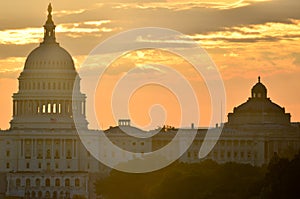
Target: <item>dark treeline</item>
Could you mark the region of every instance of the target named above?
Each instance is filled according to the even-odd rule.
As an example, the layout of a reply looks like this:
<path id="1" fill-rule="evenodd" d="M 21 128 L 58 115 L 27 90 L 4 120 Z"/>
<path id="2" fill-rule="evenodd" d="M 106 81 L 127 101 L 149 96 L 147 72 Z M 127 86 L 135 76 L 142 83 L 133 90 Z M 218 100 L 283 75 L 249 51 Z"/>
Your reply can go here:
<path id="1" fill-rule="evenodd" d="M 97 180 L 95 184 L 95 190 L 98 195 L 105 199 L 199 199 L 219 199 L 224 198 L 237 199 L 252 198 L 250 199 L 261 198 L 271 199 L 300 198 L 300 153 L 291 161 L 274 156 L 270 164 L 264 167 L 255 167 L 245 164 L 232 163 L 218 164 L 210 160 L 192 164 L 182 163 L 177 162 L 159 171 L 143 174 L 133 174 L 125 173 L 114 170 L 111 173 L 110 177 L 101 180 Z"/>

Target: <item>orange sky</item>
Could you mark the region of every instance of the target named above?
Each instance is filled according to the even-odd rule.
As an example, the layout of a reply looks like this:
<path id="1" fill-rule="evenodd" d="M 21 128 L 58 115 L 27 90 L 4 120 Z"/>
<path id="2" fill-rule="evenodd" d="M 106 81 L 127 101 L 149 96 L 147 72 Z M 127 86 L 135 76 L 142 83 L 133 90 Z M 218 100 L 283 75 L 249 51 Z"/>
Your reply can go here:
<path id="1" fill-rule="evenodd" d="M 159 0 L 154 2 L 150 1 L 134 1 L 124 0 L 102 1 L 92 0 L 88 1 L 74 0 L 70 4 L 70 0 L 52 1 L 58 42 L 71 53 L 78 69 L 92 49 L 102 41 L 110 36 L 132 28 L 138 28 L 148 26 L 154 26 L 174 29 L 187 35 L 196 41 L 206 50 L 213 60 L 221 73 L 225 86 L 227 97 L 226 109 L 228 113 L 236 106 L 247 100 L 250 95 L 250 89 L 256 83 L 258 74 L 262 77 L 262 81 L 268 89 L 268 94 L 272 101 L 286 108 L 286 111 L 291 113 L 293 121 L 300 121 L 300 92 L 299 78 L 300 74 L 300 49 L 299 45 L 300 33 L 300 2 L 296 0 L 276 0 L 219 1 Z M 1 94 L 0 105 L 0 129 L 8 128 L 12 113 L 11 95 L 17 91 L 17 78 L 22 69 L 26 57 L 33 48 L 37 47 L 43 36 L 43 25 L 46 19 L 46 10 L 48 1 L 1 1 L 0 6 L 0 89 Z M 169 125 L 177 125 L 180 112 L 177 108 L 178 104 L 170 92 L 160 87 L 150 86 L 135 92 L 130 103 L 133 120 L 142 125 L 146 125 L 149 120 L 148 110 L 152 103 L 161 103 L 170 117 L 166 118 Z M 193 71 L 180 70 L 192 83 L 193 88 L 200 91 L 196 94 L 200 102 L 199 108 L 203 111 L 200 125 L 204 126 L 208 125 L 210 112 L 207 105 L 209 101 L 206 88 L 200 77 L 192 78 Z M 114 64 L 126 67 L 135 60 L 139 60 L 134 53 L 131 61 L 128 57 L 121 58 Z M 173 57 L 171 62 L 162 63 L 174 67 L 183 66 L 184 62 L 178 62 L 178 58 Z M 116 124 L 109 116 L 102 126 L 105 127 Z M 109 110 L 98 109 L 98 117 L 103 117 Z M 152 96 L 164 91 L 164 95 L 157 99 L 153 100 Z M 147 60 L 157 52 L 144 52 Z M 118 77 L 119 73 L 111 76 L 113 83 Z M 173 55 L 162 53 L 160 58 L 165 58 Z M 155 59 L 156 63 L 163 60 Z M 149 76 L 154 75 L 150 71 Z M 166 99 L 171 99 L 171 103 Z"/>

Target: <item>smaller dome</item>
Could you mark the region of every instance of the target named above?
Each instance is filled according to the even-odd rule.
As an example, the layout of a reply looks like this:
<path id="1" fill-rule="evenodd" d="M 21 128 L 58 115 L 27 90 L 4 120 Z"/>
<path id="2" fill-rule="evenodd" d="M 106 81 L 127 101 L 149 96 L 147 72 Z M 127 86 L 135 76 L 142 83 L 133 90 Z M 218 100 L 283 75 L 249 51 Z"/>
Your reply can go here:
<path id="1" fill-rule="evenodd" d="M 251 91 L 252 93 L 252 98 L 257 98 L 255 99 L 263 98 L 267 98 L 267 90 L 265 86 L 260 81 L 260 75 L 258 78 L 258 83 L 256 83 L 253 87 Z"/>

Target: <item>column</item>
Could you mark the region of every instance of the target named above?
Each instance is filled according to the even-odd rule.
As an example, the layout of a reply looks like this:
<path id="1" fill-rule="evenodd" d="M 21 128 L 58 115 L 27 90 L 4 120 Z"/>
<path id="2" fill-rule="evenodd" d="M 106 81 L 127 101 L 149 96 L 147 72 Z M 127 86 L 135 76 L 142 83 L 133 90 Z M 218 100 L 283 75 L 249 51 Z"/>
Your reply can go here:
<path id="1" fill-rule="evenodd" d="M 32 143 L 31 148 L 31 158 L 35 157 L 34 156 L 34 139 L 31 139 L 31 145 Z"/>
<path id="2" fill-rule="evenodd" d="M 18 101 L 19 111 L 19 115 L 22 115 L 22 101 L 20 100 Z"/>
<path id="3" fill-rule="evenodd" d="M 20 154 L 22 158 L 23 156 L 23 139 L 21 139 L 20 142 Z"/>
<path id="4" fill-rule="evenodd" d="M 55 140 L 51 139 L 51 159 L 54 159 L 54 141 Z"/>
<path id="5" fill-rule="evenodd" d="M 43 154 L 42 152 L 43 156 L 43 158 L 44 160 L 46 156 L 45 152 L 47 151 L 45 150 L 46 148 L 45 144 L 46 146 L 46 141 L 47 140 L 43 139 L 42 140 L 43 144 L 42 142 L 43 146 Z"/>
<path id="6" fill-rule="evenodd" d="M 86 114 L 86 102 L 84 100 L 83 105 L 84 103 L 83 109 L 83 113 L 85 117 Z"/>
<path id="7" fill-rule="evenodd" d="M 63 156 L 63 140 L 61 139 L 59 140 L 60 148 L 60 158 L 64 157 Z"/>
<path id="8" fill-rule="evenodd" d="M 77 156 L 76 151 L 76 140 L 74 138 L 73 143 L 73 153 L 74 155 L 72 156 L 76 157 Z"/>
<path id="9" fill-rule="evenodd" d="M 74 140 L 72 138 L 71 143 L 71 147 L 72 145 L 71 150 L 71 156 L 73 159 L 74 155 Z"/>
<path id="10" fill-rule="evenodd" d="M 62 114 L 64 114 L 65 116 L 66 112 L 66 104 L 65 100 L 62 100 Z"/>
<path id="11" fill-rule="evenodd" d="M 66 156 L 66 139 L 64 139 L 63 142 L 63 152 L 65 158 Z"/>
<path id="12" fill-rule="evenodd" d="M 88 191 L 88 178 L 89 177 L 85 176 L 86 184 L 86 194 Z"/>
<path id="13" fill-rule="evenodd" d="M 52 99 L 51 104 L 51 113 L 54 113 L 54 107 L 55 109 L 54 104 L 54 101 Z M 56 111 L 57 110 L 55 110 L 55 111 Z"/>
<path id="14" fill-rule="evenodd" d="M 15 116 L 15 101 L 13 99 L 13 116 Z"/>

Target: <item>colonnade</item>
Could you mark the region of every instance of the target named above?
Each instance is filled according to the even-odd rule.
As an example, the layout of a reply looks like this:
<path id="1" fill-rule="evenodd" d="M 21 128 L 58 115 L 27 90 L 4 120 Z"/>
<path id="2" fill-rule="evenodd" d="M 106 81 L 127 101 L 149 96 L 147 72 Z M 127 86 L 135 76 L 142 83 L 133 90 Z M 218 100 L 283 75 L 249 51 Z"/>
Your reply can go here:
<path id="1" fill-rule="evenodd" d="M 72 100 L 14 100 L 13 103 L 13 115 L 15 116 L 26 115 L 47 114 L 55 114 L 72 115 L 73 111 L 72 112 Z M 85 106 L 85 101 L 75 101 L 77 102 L 73 102 L 74 104 L 73 109 L 77 111 L 75 112 L 78 114 L 85 115 L 86 111 Z"/>

